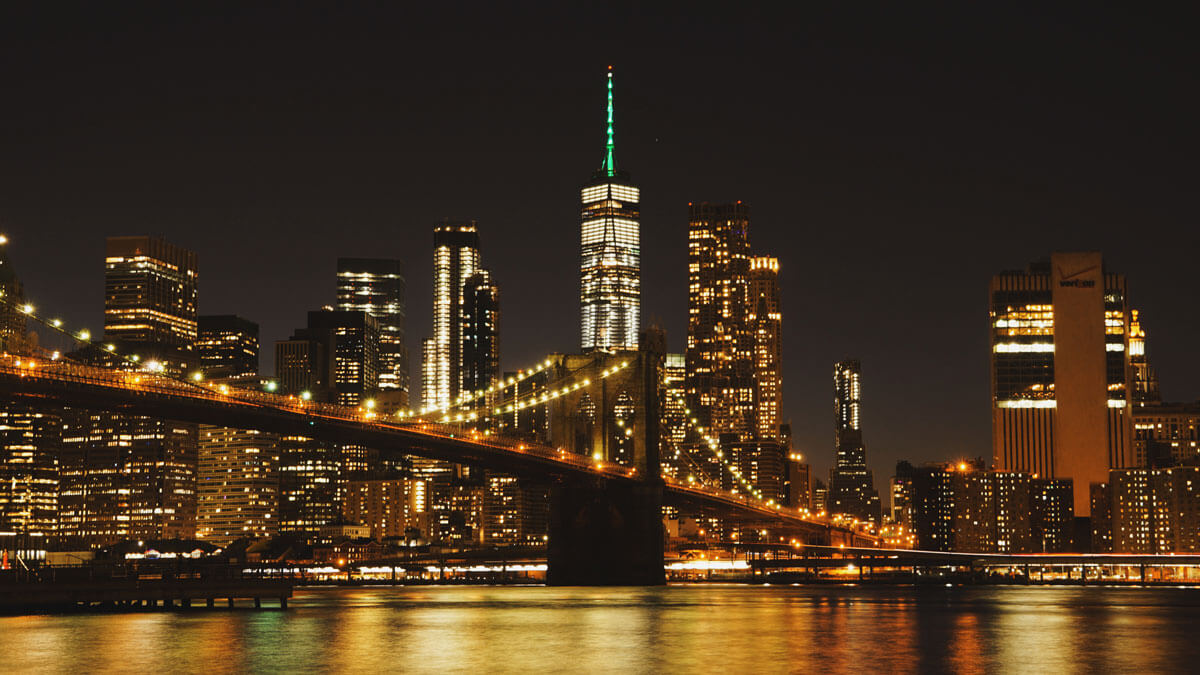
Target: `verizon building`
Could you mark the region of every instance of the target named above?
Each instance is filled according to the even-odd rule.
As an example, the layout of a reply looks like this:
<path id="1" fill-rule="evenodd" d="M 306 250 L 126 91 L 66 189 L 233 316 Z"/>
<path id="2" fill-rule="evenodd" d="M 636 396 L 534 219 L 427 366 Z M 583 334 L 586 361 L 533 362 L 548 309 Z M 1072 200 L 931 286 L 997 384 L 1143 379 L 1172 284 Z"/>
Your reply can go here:
<path id="1" fill-rule="evenodd" d="M 1100 252 L 1054 253 L 1048 261 L 1033 263 L 1025 272 L 1004 272 L 994 277 L 990 283 L 991 357 L 993 416 L 993 463 L 996 470 L 1028 472 L 1042 478 L 1070 478 L 1073 482 L 1075 516 L 1090 515 L 1090 485 L 1106 482 L 1109 469 L 1133 466 L 1133 455 L 1129 353 L 1129 317 L 1125 276 L 1105 272 Z"/>

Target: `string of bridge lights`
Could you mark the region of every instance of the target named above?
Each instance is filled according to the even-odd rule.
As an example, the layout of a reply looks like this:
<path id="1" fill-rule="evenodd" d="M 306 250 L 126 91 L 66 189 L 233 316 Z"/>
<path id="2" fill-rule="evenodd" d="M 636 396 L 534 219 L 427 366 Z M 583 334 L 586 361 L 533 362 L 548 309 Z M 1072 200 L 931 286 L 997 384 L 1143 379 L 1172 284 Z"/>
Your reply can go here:
<path id="1" fill-rule="evenodd" d="M 686 421 L 689 427 L 700 435 L 710 450 L 726 470 L 742 484 L 750 494 L 761 501 L 765 501 L 770 505 L 774 505 L 774 500 L 764 500 L 763 494 L 742 475 L 739 469 L 726 459 L 717 439 L 709 435 L 699 423 L 698 419 L 690 417 L 692 410 L 685 408 Z M 689 474 L 687 482 L 695 482 L 694 476 Z M 676 397 L 676 402 L 683 404 L 682 399 Z"/>
<path id="2" fill-rule="evenodd" d="M 64 335 L 81 344 L 94 347 L 115 357 L 154 373 L 162 373 L 165 369 L 162 363 L 155 360 L 143 361 L 139 354 L 120 353 L 115 344 L 93 340 L 90 331 L 86 328 L 82 328 L 76 331 L 66 328 L 63 321 L 58 318 L 48 318 L 38 314 L 31 303 L 16 305 L 6 299 L 5 302 L 11 306 L 15 306 L 20 313 L 42 325 Z M 62 356 L 60 352 L 53 351 L 50 358 L 55 361 Z"/>
<path id="3" fill-rule="evenodd" d="M 586 378 L 558 387 L 548 387 L 514 399 L 510 403 L 493 408 L 493 414 L 500 415 L 511 412 L 515 412 L 546 403 L 591 385 L 591 378 Z M 471 412 L 452 415 L 443 415 L 441 423 L 465 422 L 476 421 L 479 413 Z M 605 369 L 600 374 L 600 379 L 605 379 L 614 375 L 629 366 L 628 360 L 621 363 Z M 511 385 L 503 384 L 490 388 L 493 392 L 498 388 Z M 514 381 L 513 377 L 504 382 Z"/>

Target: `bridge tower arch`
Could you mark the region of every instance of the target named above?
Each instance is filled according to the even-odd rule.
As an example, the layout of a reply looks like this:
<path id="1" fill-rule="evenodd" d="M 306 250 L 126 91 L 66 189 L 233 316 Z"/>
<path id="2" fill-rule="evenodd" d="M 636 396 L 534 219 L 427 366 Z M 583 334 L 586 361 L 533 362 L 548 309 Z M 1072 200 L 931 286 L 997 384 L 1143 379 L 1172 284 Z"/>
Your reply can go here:
<path id="1" fill-rule="evenodd" d="M 665 354 L 665 333 L 652 329 L 642 333 L 639 350 L 557 356 L 555 363 L 559 376 L 586 380 L 590 384 L 554 401 L 550 413 L 550 434 L 553 445 L 592 457 L 595 462 L 620 464 L 634 468 L 639 479 L 631 483 L 607 480 L 600 476 L 592 480 L 560 480 L 552 485 L 547 580 L 550 585 L 657 585 L 665 583 L 663 566 L 662 483 L 659 452 L 660 435 L 661 371 Z"/>

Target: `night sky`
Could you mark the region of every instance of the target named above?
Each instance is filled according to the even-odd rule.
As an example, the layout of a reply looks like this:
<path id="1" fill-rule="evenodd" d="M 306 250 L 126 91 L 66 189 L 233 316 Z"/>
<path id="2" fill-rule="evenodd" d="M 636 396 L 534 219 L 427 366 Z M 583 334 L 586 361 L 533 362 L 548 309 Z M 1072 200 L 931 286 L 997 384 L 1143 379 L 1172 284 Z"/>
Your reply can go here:
<path id="1" fill-rule="evenodd" d="M 819 476 L 833 461 L 832 363 L 847 357 L 864 362 L 864 440 L 880 487 L 896 461 L 990 456 L 987 289 L 989 277 L 1061 250 L 1101 250 L 1110 269 L 1127 275 L 1168 400 L 1200 398 L 1197 170 L 1195 16 L 1133 14 L 1084 4 L 1071 12 L 1012 7 L 872 8 L 857 2 L 778 13 L 729 3 L 710 13 L 689 2 L 656 11 L 625 3 L 509 7 L 448 3 L 419 11 L 399 7 L 305 10 L 198 3 L 142 11 L 6 3 L 0 14 L 0 225 L 32 303 L 78 326 L 101 327 L 104 236 L 154 233 L 200 253 L 200 313 L 237 313 L 262 324 L 263 372 L 271 373 L 273 343 L 304 323 L 306 311 L 332 302 L 336 256 L 400 257 L 408 267 L 408 340 L 416 385 L 421 339 L 430 333 L 432 224 L 442 218 L 479 220 L 484 260 L 502 288 L 502 365 L 511 370 L 578 345 L 579 189 L 603 159 L 605 67 L 615 65 L 617 162 L 642 189 L 644 320 L 666 327 L 672 349 L 682 351 L 686 335 L 686 203 L 742 199 L 752 205 L 752 248 L 781 259 L 785 346 L 785 413 Z"/>

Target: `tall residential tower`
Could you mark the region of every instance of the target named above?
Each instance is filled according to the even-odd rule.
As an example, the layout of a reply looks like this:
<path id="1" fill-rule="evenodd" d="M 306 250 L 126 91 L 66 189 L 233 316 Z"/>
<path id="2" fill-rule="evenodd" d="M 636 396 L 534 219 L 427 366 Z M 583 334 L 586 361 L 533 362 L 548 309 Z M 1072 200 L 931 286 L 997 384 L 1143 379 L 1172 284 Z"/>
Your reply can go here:
<path id="1" fill-rule="evenodd" d="M 861 424 L 861 366 L 857 360 L 847 360 L 835 364 L 834 372 L 835 444 L 835 465 L 832 470 L 828 499 L 828 512 L 851 515 L 863 520 L 880 521 L 880 505 L 877 491 L 874 489 L 872 472 L 867 469 Z"/>
<path id="2" fill-rule="evenodd" d="M 617 170 L 614 158 L 613 76 L 611 65 L 607 74 L 607 128 L 605 157 L 600 168 L 581 192 L 582 207 L 581 220 L 581 346 L 583 351 L 604 350 L 637 350 L 640 321 L 640 191 L 631 182 L 627 172 Z"/>

